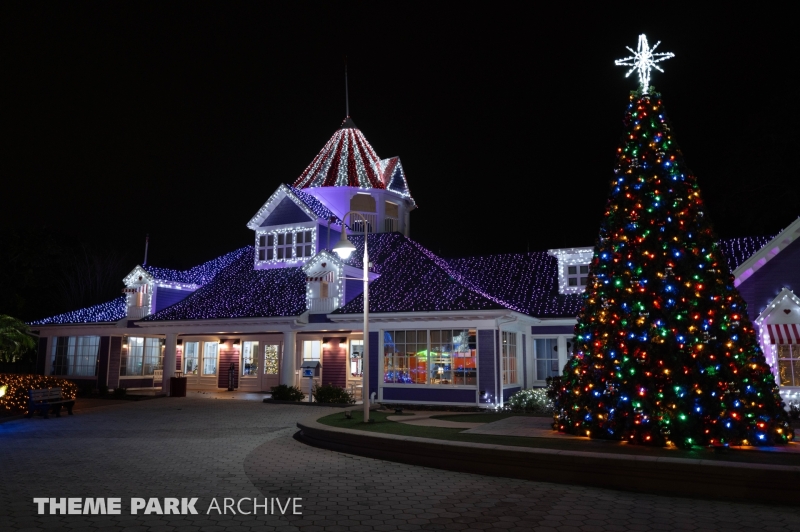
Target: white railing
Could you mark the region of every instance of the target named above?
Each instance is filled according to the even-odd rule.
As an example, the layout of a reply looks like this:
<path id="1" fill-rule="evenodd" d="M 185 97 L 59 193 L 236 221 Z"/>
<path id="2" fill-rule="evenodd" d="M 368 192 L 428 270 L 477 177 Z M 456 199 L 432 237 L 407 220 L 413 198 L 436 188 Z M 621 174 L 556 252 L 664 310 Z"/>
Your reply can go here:
<path id="1" fill-rule="evenodd" d="M 384 226 L 384 232 L 392 232 L 399 231 L 399 221 L 397 218 L 387 217 L 386 216 Z"/>
<path id="2" fill-rule="evenodd" d="M 358 212 L 366 219 L 367 226 L 370 233 L 374 232 L 377 225 L 377 213 Z M 364 230 L 363 221 L 360 217 L 356 216 L 352 216 L 350 222 L 352 228 L 352 232 L 357 233 L 363 234 Z"/>
<path id="3" fill-rule="evenodd" d="M 337 307 L 336 303 L 337 297 L 326 297 L 324 298 L 320 297 L 318 298 L 311 298 L 309 311 L 312 313 L 329 313 L 334 311 Z"/>

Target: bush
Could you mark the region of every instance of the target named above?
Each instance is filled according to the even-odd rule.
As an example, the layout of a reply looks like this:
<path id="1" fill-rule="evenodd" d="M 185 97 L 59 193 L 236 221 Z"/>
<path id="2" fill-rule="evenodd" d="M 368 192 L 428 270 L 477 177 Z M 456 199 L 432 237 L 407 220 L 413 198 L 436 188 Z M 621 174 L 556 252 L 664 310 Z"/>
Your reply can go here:
<path id="1" fill-rule="evenodd" d="M 316 402 L 321 403 L 354 404 L 355 400 L 352 395 L 343 388 L 337 386 L 332 384 L 320 386 L 315 386 L 312 393 Z"/>
<path id="2" fill-rule="evenodd" d="M 32 389 L 44 389 L 61 387 L 63 396 L 72 399 L 76 399 L 78 388 L 74 383 L 63 378 L 50 376 L 34 375 L 0 374 L 0 387 L 6 386 L 5 396 L 0 397 L 0 407 L 12 414 L 20 414 L 27 413 L 28 397 L 28 391 Z"/>
<path id="3" fill-rule="evenodd" d="M 122 399 L 126 398 L 127 392 L 125 388 L 117 388 L 113 390 L 112 397 L 116 399 Z"/>
<path id="4" fill-rule="evenodd" d="M 272 399 L 284 401 L 301 401 L 305 398 L 305 394 L 296 386 L 288 386 L 284 384 L 279 385 L 271 388 L 272 394 Z"/>
<path id="5" fill-rule="evenodd" d="M 506 408 L 514 412 L 548 414 L 552 414 L 554 406 L 552 400 L 548 397 L 547 388 L 533 388 L 535 389 L 522 390 L 511 396 L 505 404 Z"/>
<path id="6" fill-rule="evenodd" d="M 792 420 L 796 420 L 800 419 L 800 408 L 797 404 L 791 403 L 789 406 L 789 413 L 790 417 Z"/>

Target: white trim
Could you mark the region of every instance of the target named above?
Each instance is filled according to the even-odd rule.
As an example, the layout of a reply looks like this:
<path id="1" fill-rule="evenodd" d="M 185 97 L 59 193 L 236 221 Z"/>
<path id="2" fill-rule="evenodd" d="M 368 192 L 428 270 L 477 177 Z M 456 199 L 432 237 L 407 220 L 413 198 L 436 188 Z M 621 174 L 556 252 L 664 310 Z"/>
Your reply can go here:
<path id="1" fill-rule="evenodd" d="M 737 287 L 749 278 L 757 271 L 776 256 L 793 242 L 800 236 L 800 217 L 793 222 L 774 238 L 759 250 L 752 255 L 733 271 L 735 279 L 733 284 Z"/>
<path id="2" fill-rule="evenodd" d="M 558 282 L 560 294 L 577 294 L 585 291 L 585 285 L 580 285 L 580 273 L 573 275 L 568 274 L 568 267 L 573 266 L 577 267 L 584 266 L 589 266 L 593 258 L 594 252 L 594 247 L 582 247 L 578 248 L 568 248 L 550 249 L 547 253 L 558 260 Z M 578 281 L 578 286 L 569 286 L 569 277 L 577 275 Z M 588 279 L 588 272 L 586 276 Z"/>
<path id="3" fill-rule="evenodd" d="M 319 216 L 309 209 L 307 205 L 294 195 L 286 185 L 280 184 L 277 189 L 262 206 L 247 224 L 248 228 L 255 231 L 261 229 L 261 223 L 272 213 L 274 209 L 284 198 L 289 197 L 309 218 L 309 222 L 315 222 L 320 219 Z"/>

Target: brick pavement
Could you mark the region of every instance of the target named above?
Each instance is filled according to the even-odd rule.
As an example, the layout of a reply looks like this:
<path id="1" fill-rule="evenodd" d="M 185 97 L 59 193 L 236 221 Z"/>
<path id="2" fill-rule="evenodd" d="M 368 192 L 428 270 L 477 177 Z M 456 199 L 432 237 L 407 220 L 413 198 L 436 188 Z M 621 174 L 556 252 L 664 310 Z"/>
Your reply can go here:
<path id="1" fill-rule="evenodd" d="M 164 399 L 84 410 L 71 417 L 14 421 L 0 425 L 0 530 L 74 530 L 207 532 L 261 530 L 343 531 L 398 530 L 505 530 L 596 531 L 605 530 L 800 530 L 800 509 L 674 498 L 456 473 L 347 455 L 307 446 L 293 439 L 295 421 L 316 412 L 330 413 L 330 409 L 271 405 L 247 401 L 212 401 L 190 398 Z M 204 511 L 213 497 L 275 497 L 303 497 L 303 516 L 206 515 Z M 38 515 L 32 497 L 122 497 L 122 516 Z M 128 500 L 135 497 L 199 497 L 199 515 L 130 515 Z"/>

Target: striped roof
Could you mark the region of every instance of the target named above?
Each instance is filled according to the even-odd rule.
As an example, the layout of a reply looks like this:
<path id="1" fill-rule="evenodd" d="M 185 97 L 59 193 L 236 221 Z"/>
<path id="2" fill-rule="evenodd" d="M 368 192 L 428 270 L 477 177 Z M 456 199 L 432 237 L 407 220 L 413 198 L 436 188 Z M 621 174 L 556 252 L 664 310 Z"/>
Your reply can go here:
<path id="1" fill-rule="evenodd" d="M 292 186 L 299 188 L 344 186 L 385 189 L 383 170 L 383 165 L 372 147 L 349 116 Z"/>

